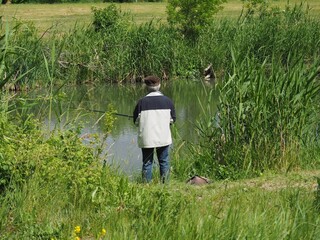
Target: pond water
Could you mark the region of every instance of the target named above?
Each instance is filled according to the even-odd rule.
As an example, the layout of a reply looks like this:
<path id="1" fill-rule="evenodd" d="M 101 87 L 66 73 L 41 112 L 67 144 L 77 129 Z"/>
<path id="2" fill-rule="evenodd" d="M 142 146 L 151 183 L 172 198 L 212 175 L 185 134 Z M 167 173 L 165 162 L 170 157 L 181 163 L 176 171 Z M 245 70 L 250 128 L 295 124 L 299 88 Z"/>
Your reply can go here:
<path id="1" fill-rule="evenodd" d="M 90 111 L 95 110 L 106 111 L 110 103 L 118 113 L 131 115 L 138 99 L 147 94 L 145 87 L 141 84 L 137 85 L 90 85 L 71 87 L 63 87 L 58 90 L 54 89 L 53 93 L 55 96 L 54 101 L 44 101 L 42 96 L 48 96 L 51 90 L 39 90 L 28 93 L 28 98 L 33 100 L 40 99 L 37 104 L 29 110 L 44 123 L 44 128 L 67 128 L 81 123 L 82 127 L 81 136 L 86 143 L 87 137 L 97 132 L 100 136 L 106 135 L 105 123 L 103 113 Z M 174 125 L 174 136 L 190 141 L 196 141 L 196 134 L 195 125 L 203 113 L 202 107 L 207 106 L 208 94 L 212 85 L 206 85 L 200 81 L 187 81 L 178 80 L 163 84 L 160 91 L 172 99 L 176 108 L 177 121 Z M 137 130 L 133 122 L 132 118 L 118 116 L 114 124 L 112 131 L 105 140 L 105 145 L 106 161 L 119 167 L 119 170 L 129 174 L 133 174 L 140 171 L 142 159 L 141 151 L 137 146 L 136 138 Z M 216 106 L 210 106 L 214 109 Z"/>

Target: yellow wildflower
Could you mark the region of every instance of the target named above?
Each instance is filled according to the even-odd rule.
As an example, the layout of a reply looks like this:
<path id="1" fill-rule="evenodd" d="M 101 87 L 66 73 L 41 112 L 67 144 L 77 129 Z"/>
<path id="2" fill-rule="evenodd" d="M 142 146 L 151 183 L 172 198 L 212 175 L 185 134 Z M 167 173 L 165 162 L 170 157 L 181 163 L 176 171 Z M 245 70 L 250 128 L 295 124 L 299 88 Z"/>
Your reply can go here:
<path id="1" fill-rule="evenodd" d="M 102 228 L 101 233 L 102 236 L 106 235 L 106 229 Z"/>
<path id="2" fill-rule="evenodd" d="M 80 237 L 76 236 L 75 239 L 76 240 L 81 240 Z"/>
<path id="3" fill-rule="evenodd" d="M 79 232 L 80 234 L 81 228 L 80 226 L 76 226 L 74 229 L 74 233 L 78 234 Z"/>

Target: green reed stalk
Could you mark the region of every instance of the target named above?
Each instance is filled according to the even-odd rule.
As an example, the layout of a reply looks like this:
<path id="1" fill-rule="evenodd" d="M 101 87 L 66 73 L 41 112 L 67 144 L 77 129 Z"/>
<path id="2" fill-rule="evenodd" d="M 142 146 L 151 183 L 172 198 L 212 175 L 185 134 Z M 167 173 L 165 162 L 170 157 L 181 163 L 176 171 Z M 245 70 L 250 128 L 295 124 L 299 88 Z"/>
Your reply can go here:
<path id="1" fill-rule="evenodd" d="M 49 80 L 50 84 L 50 92 L 48 98 L 49 96 L 49 105 L 48 122 L 49 120 L 48 129 L 49 127 L 48 131 L 50 131 L 51 126 L 52 112 L 52 107 L 53 93 L 54 69 L 54 61 L 51 61 L 51 69 L 49 68 L 49 64 L 47 59 L 45 55 L 43 55 L 44 60 L 46 69 L 47 71 L 47 76 Z M 51 53 L 51 60 L 54 55 L 55 49 L 54 45 L 53 45 Z"/>
<path id="2" fill-rule="evenodd" d="M 292 53 L 285 68 L 273 57 L 271 62 L 266 59 L 261 65 L 256 59 L 237 55 L 233 52 L 232 71 L 222 84 L 217 114 L 218 120 L 214 117 L 207 117 L 199 127 L 202 138 L 207 160 L 204 160 L 211 170 L 222 177 L 226 171 L 234 177 L 239 170 L 248 172 L 261 171 L 268 169 L 288 168 L 293 166 L 301 166 L 298 156 L 302 148 L 315 140 L 315 129 L 317 125 L 313 117 L 317 112 L 318 93 L 320 86 L 317 80 L 319 58 L 314 59 L 315 65 L 305 65 L 303 60 Z"/>
<path id="3" fill-rule="evenodd" d="M 100 10 L 96 10 L 93 23 L 87 26 L 76 26 L 62 37 L 59 31 L 48 31 L 45 36 L 39 36 L 34 26 L 26 24 L 19 23 L 8 39 L 11 46 L 17 49 L 19 55 L 14 55 L 9 58 L 7 66 L 10 72 L 17 74 L 30 71 L 27 77 L 19 80 L 19 84 L 31 85 L 35 82 L 46 84 L 46 68 L 43 63 L 43 49 L 47 50 L 53 41 L 57 48 L 57 64 L 55 70 L 56 79 L 65 83 L 106 82 L 139 82 L 143 76 L 153 73 L 162 76 L 166 79 L 176 77 L 197 79 L 202 76 L 203 69 L 212 63 L 220 80 L 231 69 L 232 57 L 229 49 L 231 45 L 239 56 L 253 56 L 262 63 L 266 58 L 271 60 L 272 56 L 282 60 L 285 65 L 292 49 L 296 49 L 296 53 L 304 57 L 306 61 L 312 61 L 313 55 L 318 54 L 320 25 L 318 20 L 310 18 L 302 5 L 294 8 L 289 7 L 280 12 L 276 9 L 265 9 L 255 17 L 237 22 L 226 19 L 217 20 L 201 32 L 198 40 L 192 44 L 183 38 L 178 32 L 166 25 L 155 21 L 151 21 L 143 24 L 135 24 L 129 19 L 127 14 L 118 14 L 115 8 Z M 107 19 L 107 24 L 102 24 Z"/>
<path id="4" fill-rule="evenodd" d="M 4 35 L 1 35 L 0 39 L 2 47 L 1 46 L 0 61 L 0 80 L 1 78 L 0 85 L 0 89 L 1 91 L 3 87 L 6 83 L 10 79 L 5 76 L 5 59 L 7 54 L 8 46 L 8 27 L 7 25 L 6 30 Z M 2 28 L 2 21 L 0 27 Z"/>
<path id="5" fill-rule="evenodd" d="M 12 42 L 12 35 L 14 36 L 16 32 L 16 28 L 19 28 L 20 24 L 16 24 L 12 30 L 9 24 L 5 24 L 5 30 L 3 33 L 3 26 L 1 21 L 0 26 L 1 31 L 0 40 L 1 45 L 0 64 L 0 92 L 7 84 L 7 88 L 15 89 L 19 87 L 20 81 L 32 72 L 34 68 L 31 63 L 28 69 L 22 69 L 19 63 L 25 56 L 25 49 L 19 48 L 16 44 Z"/>

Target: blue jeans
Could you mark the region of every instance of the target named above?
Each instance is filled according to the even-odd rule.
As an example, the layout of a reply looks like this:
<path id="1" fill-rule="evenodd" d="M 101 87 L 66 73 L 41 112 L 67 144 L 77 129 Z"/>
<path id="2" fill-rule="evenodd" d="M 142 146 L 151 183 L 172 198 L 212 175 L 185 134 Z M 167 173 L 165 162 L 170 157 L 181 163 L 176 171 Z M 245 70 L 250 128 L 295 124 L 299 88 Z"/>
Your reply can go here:
<path id="1" fill-rule="evenodd" d="M 142 148 L 142 155 L 143 159 L 142 174 L 143 180 L 146 182 L 150 182 L 152 179 L 152 170 L 154 159 L 154 150 L 156 150 L 157 157 L 159 162 L 160 172 L 160 177 L 163 184 L 168 178 L 169 176 L 170 165 L 169 162 L 169 145 L 166 146 L 153 148 Z"/>

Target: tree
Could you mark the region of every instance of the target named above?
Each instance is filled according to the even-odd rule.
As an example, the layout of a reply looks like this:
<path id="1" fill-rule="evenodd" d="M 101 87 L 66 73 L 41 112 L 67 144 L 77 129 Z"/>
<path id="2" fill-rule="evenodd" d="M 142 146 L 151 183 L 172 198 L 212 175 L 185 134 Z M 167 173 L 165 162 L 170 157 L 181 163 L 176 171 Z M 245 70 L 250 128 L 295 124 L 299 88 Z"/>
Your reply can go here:
<path id="1" fill-rule="evenodd" d="M 168 23 L 172 26 L 177 28 L 187 37 L 193 39 L 197 37 L 202 29 L 207 26 L 211 22 L 214 15 L 216 13 L 222 8 L 221 4 L 226 2 L 228 0 L 168 0 L 167 10 L 168 18 L 167 16 Z"/>

